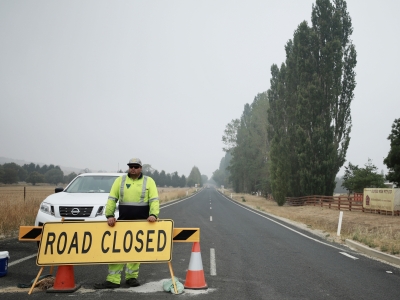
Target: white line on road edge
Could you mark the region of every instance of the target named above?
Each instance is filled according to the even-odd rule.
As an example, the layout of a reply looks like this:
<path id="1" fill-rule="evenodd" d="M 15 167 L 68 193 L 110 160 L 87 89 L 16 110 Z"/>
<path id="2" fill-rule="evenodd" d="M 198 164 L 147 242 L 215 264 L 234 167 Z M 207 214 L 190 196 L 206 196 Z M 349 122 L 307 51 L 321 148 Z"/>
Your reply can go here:
<path id="1" fill-rule="evenodd" d="M 210 221 L 212 221 L 212 216 L 210 216 Z"/>
<path id="2" fill-rule="evenodd" d="M 216 265 L 215 254 L 215 250 L 214 248 L 210 248 L 210 274 L 211 276 L 215 276 L 217 275 L 216 272 Z"/>
<path id="3" fill-rule="evenodd" d="M 160 206 L 160 209 L 173 205 L 174 205 L 181 202 L 189 199 L 195 196 L 197 194 L 195 194 L 180 200 L 177 200 L 172 203 Z"/>
<path id="4" fill-rule="evenodd" d="M 224 195 L 221 195 L 225 198 L 224 199 L 228 200 L 234 204 L 239 206 L 253 213 L 271 221 L 283 227 L 296 233 L 309 239 L 324 245 L 343 251 L 343 249 L 332 245 L 321 241 L 311 237 L 287 226 L 272 219 L 262 214 L 256 212 L 243 206 L 228 198 Z M 273 217 L 277 218 L 276 216 Z"/>
<path id="5" fill-rule="evenodd" d="M 346 256 L 355 260 L 358 259 L 358 258 L 348 254 L 344 252 L 338 252 L 341 254 Z"/>
<path id="6" fill-rule="evenodd" d="M 17 264 L 21 262 L 37 256 L 37 254 L 33 254 L 33 255 L 28 256 L 12 262 L 8 263 L 8 266 L 12 266 Z"/>

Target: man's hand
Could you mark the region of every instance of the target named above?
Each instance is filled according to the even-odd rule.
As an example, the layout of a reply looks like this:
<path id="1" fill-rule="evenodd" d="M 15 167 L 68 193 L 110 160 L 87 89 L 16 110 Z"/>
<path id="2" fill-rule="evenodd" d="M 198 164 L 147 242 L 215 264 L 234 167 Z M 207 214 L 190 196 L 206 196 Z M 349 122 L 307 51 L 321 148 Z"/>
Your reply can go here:
<path id="1" fill-rule="evenodd" d="M 115 217 L 109 217 L 107 220 L 107 222 L 108 226 L 113 227 L 114 227 L 114 226 L 116 222 L 116 221 Z"/>
<path id="2" fill-rule="evenodd" d="M 152 215 L 148 217 L 147 220 L 147 221 L 152 222 L 154 222 L 158 219 L 154 216 Z"/>

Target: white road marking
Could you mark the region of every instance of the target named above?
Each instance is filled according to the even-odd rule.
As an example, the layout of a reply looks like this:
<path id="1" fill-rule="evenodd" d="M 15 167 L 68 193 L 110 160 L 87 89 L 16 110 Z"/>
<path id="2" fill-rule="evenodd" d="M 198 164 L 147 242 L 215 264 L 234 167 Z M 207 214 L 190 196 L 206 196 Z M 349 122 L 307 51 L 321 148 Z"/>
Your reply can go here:
<path id="1" fill-rule="evenodd" d="M 210 221 L 212 221 L 212 216 L 210 216 Z"/>
<path id="2" fill-rule="evenodd" d="M 217 275 L 216 272 L 216 265 L 215 254 L 215 250 L 214 248 L 210 248 L 210 274 L 211 276 L 215 276 Z"/>
<path id="3" fill-rule="evenodd" d="M 343 249 L 332 245 L 321 241 L 317 239 L 311 237 L 285 225 L 266 216 L 262 214 L 256 212 L 243 206 L 228 198 L 224 195 L 223 194 L 221 195 L 225 198 L 224 199 L 228 200 L 234 204 L 253 213 L 279 225 L 304 237 L 314 241 L 321 244 L 337 249 L 343 251 Z"/>
<path id="4" fill-rule="evenodd" d="M 37 254 L 32 254 L 32 255 L 25 257 L 15 261 L 13 261 L 9 263 L 8 262 L 8 266 L 12 266 L 24 261 L 37 256 Z"/>
<path id="5" fill-rule="evenodd" d="M 338 252 L 341 254 L 346 256 L 355 260 L 358 259 L 358 258 L 351 255 L 347 253 L 343 252 Z"/>

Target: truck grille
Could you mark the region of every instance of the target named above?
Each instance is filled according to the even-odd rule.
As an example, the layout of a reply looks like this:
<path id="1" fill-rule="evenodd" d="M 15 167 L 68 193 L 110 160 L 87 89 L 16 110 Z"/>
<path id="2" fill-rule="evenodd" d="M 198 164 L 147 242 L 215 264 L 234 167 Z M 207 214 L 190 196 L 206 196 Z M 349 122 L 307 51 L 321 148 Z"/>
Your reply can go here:
<path id="1" fill-rule="evenodd" d="M 88 217 L 90 216 L 93 209 L 93 207 L 76 207 L 60 206 L 59 210 L 60 214 L 60 216 L 65 217 Z"/>

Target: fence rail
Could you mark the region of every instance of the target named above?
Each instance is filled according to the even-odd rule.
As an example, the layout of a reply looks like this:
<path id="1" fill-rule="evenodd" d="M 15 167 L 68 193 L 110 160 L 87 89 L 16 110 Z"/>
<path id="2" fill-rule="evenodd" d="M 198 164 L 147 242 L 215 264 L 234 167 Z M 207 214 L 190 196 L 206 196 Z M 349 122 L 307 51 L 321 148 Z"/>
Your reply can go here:
<path id="1" fill-rule="evenodd" d="M 326 207 L 334 209 L 343 210 L 356 211 L 360 211 L 368 213 L 373 213 L 387 215 L 391 215 L 400 216 L 400 210 L 392 211 L 369 209 L 363 208 L 362 195 L 360 198 L 360 193 L 356 195 L 344 196 L 322 196 L 318 195 L 299 197 L 286 197 L 286 204 L 290 206 L 315 206 Z"/>

